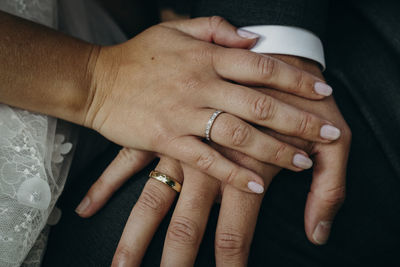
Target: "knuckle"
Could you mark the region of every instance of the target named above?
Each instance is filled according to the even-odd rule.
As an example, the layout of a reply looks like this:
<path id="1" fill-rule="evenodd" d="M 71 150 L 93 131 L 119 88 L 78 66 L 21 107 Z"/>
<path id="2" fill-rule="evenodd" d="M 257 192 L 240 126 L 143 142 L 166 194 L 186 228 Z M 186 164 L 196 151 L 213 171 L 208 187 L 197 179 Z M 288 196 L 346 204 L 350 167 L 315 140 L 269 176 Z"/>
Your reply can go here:
<path id="1" fill-rule="evenodd" d="M 252 111 L 256 119 L 262 121 L 267 121 L 271 120 L 274 116 L 276 109 L 276 104 L 271 97 L 264 95 L 262 95 L 255 100 L 252 106 Z"/>
<path id="2" fill-rule="evenodd" d="M 199 79 L 194 75 L 191 75 L 191 76 L 181 79 L 180 84 L 180 88 L 185 92 L 195 92 L 199 90 L 201 85 L 200 85 L 201 83 Z"/>
<path id="3" fill-rule="evenodd" d="M 197 47 L 195 51 L 194 51 L 197 55 L 197 57 L 202 61 L 200 62 L 204 62 L 203 59 L 207 61 L 207 62 L 212 61 L 217 56 L 216 54 L 217 48 L 213 46 L 207 45 L 202 45 L 201 47 Z"/>
<path id="4" fill-rule="evenodd" d="M 120 150 L 118 154 L 119 159 L 124 163 L 134 164 L 137 160 L 137 158 L 132 154 L 134 154 L 132 150 L 130 149 L 124 148 Z"/>
<path id="5" fill-rule="evenodd" d="M 305 80 L 305 73 L 302 71 L 298 70 L 296 73 L 296 76 L 294 85 L 292 89 L 293 93 L 297 93 L 301 92 L 301 88 L 304 86 Z"/>
<path id="6" fill-rule="evenodd" d="M 313 117 L 311 114 L 305 113 L 301 116 L 296 128 L 296 134 L 299 136 L 309 136 L 311 133 L 312 129 L 312 125 Z"/>
<path id="7" fill-rule="evenodd" d="M 191 219 L 187 217 L 183 216 L 176 216 L 171 222 L 168 231 L 168 238 L 175 243 L 185 245 L 196 245 L 200 239 L 199 235 L 200 231 L 198 225 Z"/>
<path id="8" fill-rule="evenodd" d="M 161 214 L 164 212 L 166 203 L 167 203 L 166 198 L 164 194 L 157 186 L 153 185 L 147 184 L 137 202 L 137 207 L 142 213 L 147 212 L 152 212 L 156 214 Z"/>
<path id="9" fill-rule="evenodd" d="M 329 189 L 324 191 L 319 194 L 320 198 L 324 201 L 328 203 L 334 207 L 339 207 L 344 203 L 346 196 L 346 188 L 343 184 L 342 186 L 338 186 L 334 188 Z"/>
<path id="10" fill-rule="evenodd" d="M 198 44 L 193 47 L 189 47 L 183 51 L 182 56 L 183 57 L 197 65 L 200 70 L 206 70 L 209 65 L 213 62 L 213 58 L 217 56 L 216 55 L 215 51 L 217 50 L 216 47 L 209 45 L 206 43 L 202 43 Z M 202 73 L 201 71 L 200 72 L 196 72 L 198 73 Z M 197 73 L 192 73 L 195 75 Z"/>
<path id="11" fill-rule="evenodd" d="M 220 16 L 212 16 L 210 17 L 209 18 L 209 26 L 211 30 L 215 30 L 226 20 Z"/>
<path id="12" fill-rule="evenodd" d="M 216 156 L 212 153 L 207 152 L 207 153 L 200 154 L 195 160 L 195 165 L 196 165 L 198 169 L 204 172 L 208 171 L 214 163 L 216 159 Z"/>
<path id="13" fill-rule="evenodd" d="M 272 157 L 271 162 L 276 163 L 280 162 L 286 153 L 288 151 L 289 147 L 286 143 L 280 143 L 276 149 L 273 154 L 273 159 Z"/>
<path id="14" fill-rule="evenodd" d="M 269 56 L 257 56 L 256 59 L 256 68 L 259 72 L 261 77 L 266 80 L 270 79 L 276 75 L 277 69 L 277 61 L 271 57 Z"/>
<path id="15" fill-rule="evenodd" d="M 238 169 L 239 168 L 231 168 L 233 169 L 229 170 L 226 176 L 223 180 L 224 183 L 229 184 L 233 184 L 236 177 L 237 177 Z"/>
<path id="16" fill-rule="evenodd" d="M 222 232 L 224 233 L 219 233 L 216 235 L 215 242 L 215 248 L 217 252 L 225 256 L 238 256 L 244 254 L 245 252 L 246 245 L 245 238 L 243 235 L 237 233 L 227 232 Z"/>
<path id="17" fill-rule="evenodd" d="M 152 126 L 152 135 L 150 136 L 150 140 L 149 145 L 152 151 L 157 151 L 158 148 L 163 146 L 168 143 L 171 139 L 171 132 L 169 128 L 165 125 L 164 126 L 164 122 L 154 122 Z"/>
<path id="18" fill-rule="evenodd" d="M 250 135 L 250 127 L 246 125 L 241 123 L 235 126 L 234 126 L 231 132 L 231 136 L 230 137 L 234 146 L 241 146 L 245 144 Z"/>

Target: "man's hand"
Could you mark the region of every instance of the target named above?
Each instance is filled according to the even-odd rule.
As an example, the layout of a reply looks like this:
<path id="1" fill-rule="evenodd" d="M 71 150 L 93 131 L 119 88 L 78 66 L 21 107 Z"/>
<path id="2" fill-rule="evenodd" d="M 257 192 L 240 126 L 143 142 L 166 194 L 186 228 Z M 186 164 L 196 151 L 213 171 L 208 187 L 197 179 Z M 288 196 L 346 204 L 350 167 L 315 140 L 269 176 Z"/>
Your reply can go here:
<path id="1" fill-rule="evenodd" d="M 185 182 L 169 228 L 164 248 L 162 266 L 189 266 L 193 264 L 203 235 L 209 212 L 215 200 L 222 194 L 220 214 L 215 239 L 216 260 L 218 266 L 245 266 L 261 202 L 262 196 L 249 194 L 223 184 L 200 172 L 171 159 L 163 158 L 156 168 L 182 182 L 185 176 Z M 305 216 L 306 233 L 311 242 L 318 244 L 325 243 L 329 235 L 331 223 L 344 198 L 346 161 L 351 137 L 350 131 L 343 119 L 332 98 L 320 101 L 308 100 L 274 90 L 258 88 L 262 92 L 274 96 L 282 101 L 330 120 L 340 127 L 342 134 L 341 138 L 332 144 L 315 143 L 296 138 L 284 136 L 265 128 L 261 130 L 310 153 L 315 156 L 314 177 L 306 207 Z M 172 189 L 150 178 L 146 185 L 139 200 L 132 211 L 115 255 L 113 264 L 124 262 L 129 266 L 139 266 L 142 258 L 159 224 L 171 206 L 176 195 Z M 88 193 L 91 198 L 96 200 L 81 216 L 88 217 L 95 213 L 113 193 L 117 187 L 108 185 L 116 184 L 120 185 L 136 171 L 140 169 L 141 164 L 129 164 L 130 160 L 136 161 L 142 157 L 143 167 L 153 155 L 131 150 L 120 152 L 120 160 L 115 161 L 101 177 Z M 239 152 L 213 144 L 213 147 L 226 157 L 262 176 L 267 187 L 280 168 L 258 161 Z M 317 66 L 312 63 L 293 57 L 280 57 L 285 61 L 303 68 L 315 75 L 321 75 Z M 120 170 L 125 169 L 125 174 Z"/>
<path id="2" fill-rule="evenodd" d="M 306 146 L 301 146 L 305 149 L 312 148 L 307 152 L 314 157 L 313 175 L 313 179 L 310 191 L 308 197 L 305 210 L 305 228 L 307 236 L 312 243 L 321 245 L 326 243 L 328 239 L 332 224 L 334 218 L 345 198 L 347 160 L 350 148 L 351 138 L 351 131 L 340 112 L 332 96 L 319 101 L 312 101 L 302 98 L 296 97 L 273 90 L 268 90 L 266 93 L 294 106 L 318 115 L 322 118 L 332 121 L 341 131 L 341 138 L 330 144 L 325 144 L 313 142 L 306 142 Z M 281 59 L 313 74 L 322 78 L 322 75 L 317 65 L 310 61 L 301 59 L 294 57 L 280 56 Z M 278 138 L 284 142 L 286 139 Z"/>
<path id="3" fill-rule="evenodd" d="M 282 142 L 257 130 L 251 123 L 272 129 L 285 135 L 294 136 L 321 143 L 330 143 L 339 137 L 340 133 L 332 123 L 313 114 L 300 110 L 243 85 L 269 86 L 276 89 L 312 99 L 324 99 L 326 95 L 317 94 L 320 85 L 328 86 L 317 77 L 270 56 L 257 54 L 241 48 L 248 48 L 255 40 L 241 37 L 235 27 L 219 17 L 212 17 L 165 23 L 152 27 L 123 44 L 101 48 L 98 53 L 93 75 L 92 84 L 85 115 L 84 125 L 97 131 L 107 138 L 125 147 L 156 152 L 176 159 L 200 170 L 213 177 L 247 192 L 259 193 L 263 192 L 263 179 L 253 172 L 240 166 L 226 158 L 209 146 L 198 139 L 204 138 L 207 121 L 216 110 L 225 111 L 215 121 L 211 133 L 211 139 L 218 144 L 240 151 L 263 162 L 272 164 L 295 171 L 300 171 L 312 167 L 312 161 L 304 151 Z M 327 129 L 333 129 L 335 134 L 327 134 Z"/>

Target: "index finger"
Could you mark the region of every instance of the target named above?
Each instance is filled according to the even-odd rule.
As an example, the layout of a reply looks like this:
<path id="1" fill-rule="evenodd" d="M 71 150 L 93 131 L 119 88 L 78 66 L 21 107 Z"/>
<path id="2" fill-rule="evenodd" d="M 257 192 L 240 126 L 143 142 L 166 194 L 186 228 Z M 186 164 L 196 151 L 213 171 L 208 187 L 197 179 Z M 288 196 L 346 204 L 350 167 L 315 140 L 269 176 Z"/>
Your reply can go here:
<path id="1" fill-rule="evenodd" d="M 319 78 L 307 72 L 295 67 L 269 55 L 258 54 L 247 50 L 235 49 L 218 48 L 213 55 L 213 61 L 214 67 L 217 73 L 224 78 L 235 81 L 242 84 L 258 86 L 265 86 L 285 92 L 297 95 L 306 98 L 314 100 L 322 99 L 332 94 L 332 88 Z"/>
<path id="2" fill-rule="evenodd" d="M 209 42 L 212 42 L 222 46 L 240 48 L 246 49 L 252 47 L 256 42 L 259 37 L 259 35 L 247 31 L 239 30 L 221 17 L 217 16 L 210 17 L 204 17 L 187 20 L 177 20 L 165 22 L 160 25 L 174 28 L 197 39 Z"/>

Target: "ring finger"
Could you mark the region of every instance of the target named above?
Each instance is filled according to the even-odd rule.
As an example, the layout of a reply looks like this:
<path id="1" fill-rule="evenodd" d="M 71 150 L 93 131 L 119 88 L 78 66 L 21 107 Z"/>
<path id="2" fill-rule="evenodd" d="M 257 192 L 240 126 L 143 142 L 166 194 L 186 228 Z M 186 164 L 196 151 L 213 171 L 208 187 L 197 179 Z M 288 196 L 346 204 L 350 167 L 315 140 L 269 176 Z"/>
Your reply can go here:
<path id="1" fill-rule="evenodd" d="M 260 161 L 295 171 L 299 171 L 310 168 L 312 166 L 312 162 L 307 153 L 295 147 L 280 141 L 264 133 L 247 123 L 233 115 L 227 113 L 223 113 L 214 119 L 210 133 L 210 139 L 214 142 L 222 146 L 230 148 L 241 152 Z M 210 117 L 212 110 L 208 109 L 198 113 L 198 120 Z M 205 135 L 203 127 L 198 127 L 194 126 L 195 135 Z"/>
<path id="2" fill-rule="evenodd" d="M 159 225 L 172 205 L 177 194 L 175 190 L 168 186 L 154 179 L 149 179 L 144 188 L 139 199 L 132 210 L 124 229 L 123 233 L 114 256 L 112 266 L 140 266 L 142 259 L 153 236 Z M 179 162 L 169 158 L 162 157 L 156 169 L 158 171 L 170 175 L 180 183 L 183 181 L 183 175 Z"/>

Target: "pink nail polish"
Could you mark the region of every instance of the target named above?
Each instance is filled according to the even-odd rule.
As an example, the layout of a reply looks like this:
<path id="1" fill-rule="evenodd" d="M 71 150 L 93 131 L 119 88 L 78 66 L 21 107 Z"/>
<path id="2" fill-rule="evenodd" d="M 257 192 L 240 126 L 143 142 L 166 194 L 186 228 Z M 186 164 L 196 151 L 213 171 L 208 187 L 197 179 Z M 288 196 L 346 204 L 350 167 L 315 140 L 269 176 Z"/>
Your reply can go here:
<path id="1" fill-rule="evenodd" d="M 341 131 L 337 128 L 333 126 L 329 125 L 323 125 L 320 130 L 320 136 L 325 139 L 330 140 L 335 140 L 339 138 L 341 134 Z"/>
<path id="2" fill-rule="evenodd" d="M 89 197 L 86 196 L 81 202 L 75 210 L 76 213 L 80 214 L 84 212 L 89 206 L 91 202 L 89 198 Z"/>
<path id="3" fill-rule="evenodd" d="M 295 154 L 292 161 L 294 166 L 304 169 L 308 169 L 312 167 L 313 163 L 311 159 L 301 154 Z"/>
<path id="4" fill-rule="evenodd" d="M 258 34 L 241 29 L 237 29 L 237 34 L 241 37 L 247 39 L 255 39 L 261 37 Z"/>
<path id="5" fill-rule="evenodd" d="M 316 82 L 314 85 L 314 90 L 317 94 L 325 96 L 329 96 L 331 95 L 333 90 L 332 87 L 324 83 L 320 82 Z"/>
<path id="6" fill-rule="evenodd" d="M 255 182 L 252 181 L 248 183 L 248 187 L 251 191 L 255 193 L 260 194 L 264 192 L 264 187 L 261 185 Z"/>

